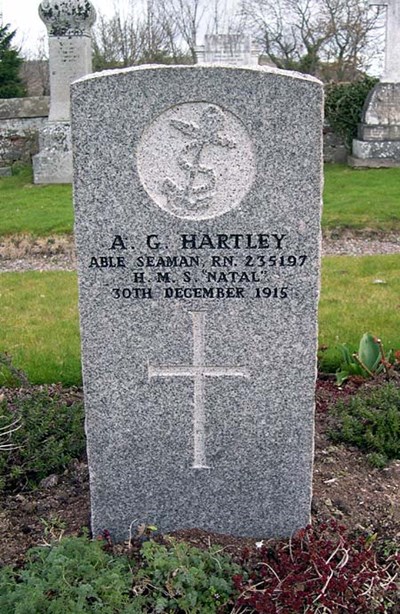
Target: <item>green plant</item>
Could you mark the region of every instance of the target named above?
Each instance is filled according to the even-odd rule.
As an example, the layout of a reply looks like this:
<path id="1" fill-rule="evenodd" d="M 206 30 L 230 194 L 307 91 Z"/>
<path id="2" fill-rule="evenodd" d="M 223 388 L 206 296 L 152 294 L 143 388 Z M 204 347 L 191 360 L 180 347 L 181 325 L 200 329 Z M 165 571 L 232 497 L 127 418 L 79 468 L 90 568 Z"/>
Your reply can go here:
<path id="1" fill-rule="evenodd" d="M 21 571 L 4 568 L 0 571 L 0 613 L 5 614 L 79 614 L 89 612 L 100 612 L 104 614 L 128 613 L 133 614 L 143 611 L 130 600 L 131 576 L 128 560 L 124 557 L 115 557 L 105 551 L 99 541 L 90 541 L 85 537 L 72 537 L 63 539 L 50 547 L 38 547 L 29 551 L 27 564 Z"/>
<path id="2" fill-rule="evenodd" d="M 345 402 L 340 402 L 334 407 L 333 411 L 339 419 L 339 425 L 330 432 L 331 439 L 337 442 L 342 442 L 354 445 L 365 451 L 369 454 L 369 459 L 374 466 L 382 467 L 390 459 L 400 459 L 400 387 L 394 383 L 389 382 L 370 391 L 361 393 Z"/>
<path id="3" fill-rule="evenodd" d="M 342 354 L 342 362 L 339 369 L 336 374 L 337 384 L 342 385 L 345 380 L 351 375 L 355 375 L 367 378 L 376 376 L 383 372 L 388 376 L 395 362 L 395 354 L 391 349 L 386 357 L 381 340 L 369 333 L 365 333 L 360 341 L 358 352 L 351 353 L 346 344 L 340 346 Z"/>
<path id="4" fill-rule="evenodd" d="M 183 542 L 177 542 L 171 539 L 167 545 L 162 545 L 152 541 L 145 542 L 142 547 L 141 554 L 143 565 L 134 576 L 133 593 L 143 608 L 143 612 L 180 612 L 188 614 L 213 614 L 218 612 L 222 606 L 230 602 L 234 592 L 232 577 L 240 571 L 239 567 L 214 547 L 204 551 L 190 546 Z"/>
<path id="5" fill-rule="evenodd" d="M 233 576 L 243 570 L 215 548 L 205 551 L 169 539 L 168 546 L 149 541 L 144 543 L 136 561 L 130 561 L 124 556 L 114 557 L 108 539 L 105 548 L 103 541 L 89 541 L 86 537 L 62 539 L 49 547 L 38 547 L 29 551 L 26 566 L 22 570 L 0 569 L 0 613 L 5 614 L 35 614 L 39 612 L 59 614 L 76 614 L 88 612 L 100 612 L 104 614 L 144 614 L 168 612 L 176 612 L 190 614 L 214 614 L 227 611 L 226 606 L 233 603 L 234 593 Z M 132 577 L 131 565 L 136 563 L 138 570 Z"/>
<path id="6" fill-rule="evenodd" d="M 348 83 L 331 84 L 326 87 L 325 110 L 325 115 L 331 126 L 340 136 L 342 136 L 348 149 L 351 150 L 352 140 L 357 136 L 357 126 L 360 121 L 364 103 L 369 92 L 379 80 L 373 77 L 366 76 L 360 81 Z"/>
<path id="7" fill-rule="evenodd" d="M 11 489 L 37 486 L 40 480 L 53 473 L 61 471 L 67 466 L 72 459 L 81 457 L 84 453 L 85 447 L 85 441 L 83 421 L 83 407 L 82 402 L 78 400 L 70 402 L 62 398 L 61 390 L 51 390 L 44 387 L 40 389 L 27 390 L 24 394 L 17 395 L 12 403 L 4 400 L 0 403 L 0 415 L 4 416 L 7 424 L 17 422 L 19 427 L 12 434 L 12 445 L 6 449 L 0 450 L 0 488 Z"/>

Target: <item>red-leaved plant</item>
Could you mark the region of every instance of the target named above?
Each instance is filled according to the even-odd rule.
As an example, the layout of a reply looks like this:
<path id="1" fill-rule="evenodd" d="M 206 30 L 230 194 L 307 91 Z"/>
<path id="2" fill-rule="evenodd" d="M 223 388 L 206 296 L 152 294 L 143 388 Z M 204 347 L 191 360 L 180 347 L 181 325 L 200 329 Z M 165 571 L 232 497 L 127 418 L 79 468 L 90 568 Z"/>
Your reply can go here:
<path id="1" fill-rule="evenodd" d="M 288 542 L 275 542 L 263 545 L 256 554 L 244 550 L 241 564 L 248 571 L 249 581 L 238 575 L 234 577 L 235 588 L 241 592 L 235 604 L 234 613 L 255 612 L 265 614 L 291 614 L 300 613 L 337 614 L 341 613 L 358 614 L 395 612 L 399 586 L 395 584 L 398 579 L 400 556 L 394 553 L 384 561 L 379 562 L 369 540 L 364 537 L 353 538 L 347 534 L 346 528 L 333 521 L 314 527 L 309 526 L 299 532 Z"/>

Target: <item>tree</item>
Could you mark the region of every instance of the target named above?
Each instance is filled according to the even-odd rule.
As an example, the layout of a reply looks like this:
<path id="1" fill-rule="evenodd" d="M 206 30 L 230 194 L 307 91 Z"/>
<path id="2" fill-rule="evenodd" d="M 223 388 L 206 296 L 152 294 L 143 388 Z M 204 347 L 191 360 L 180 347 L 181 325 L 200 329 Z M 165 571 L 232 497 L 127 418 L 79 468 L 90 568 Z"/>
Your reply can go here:
<path id="1" fill-rule="evenodd" d="M 329 64 L 329 78 L 334 80 L 355 79 L 368 63 L 368 54 L 372 37 L 376 32 L 379 14 L 369 10 L 368 0 L 242 0 L 241 10 L 255 37 L 263 46 L 265 54 L 280 68 L 295 69 L 322 77 L 324 65 Z"/>
<path id="2" fill-rule="evenodd" d="M 145 10 L 140 2 L 137 6 L 133 1 L 128 12 L 124 12 L 115 4 L 115 14 L 109 19 L 100 13 L 93 34 L 93 62 L 95 71 L 106 68 L 125 67 L 145 63 L 178 63 L 187 61 L 177 42 L 177 30 L 173 21 L 163 10 L 162 6 L 156 9 L 154 5 L 154 0 L 148 0 Z"/>
<path id="3" fill-rule="evenodd" d="M 196 48 L 198 41 L 198 32 L 200 23 L 204 17 L 206 6 L 206 0 L 157 0 L 157 9 L 163 17 L 164 22 L 173 23 L 175 27 L 175 36 L 179 36 L 188 48 L 192 63 L 196 63 Z"/>
<path id="4" fill-rule="evenodd" d="M 16 32 L 10 30 L 9 24 L 4 25 L 0 25 L 0 98 L 24 97 L 25 93 L 25 89 L 20 78 L 19 73 L 23 61 L 17 49 L 13 48 L 12 42 Z"/>
<path id="5" fill-rule="evenodd" d="M 358 76 L 361 70 L 367 69 L 370 59 L 376 51 L 374 44 L 379 43 L 379 18 L 383 8 L 380 8 L 375 12 L 369 10 L 368 0 L 324 0 L 323 5 L 330 34 L 325 49 L 327 62 L 336 64 L 336 81 L 351 81 Z"/>

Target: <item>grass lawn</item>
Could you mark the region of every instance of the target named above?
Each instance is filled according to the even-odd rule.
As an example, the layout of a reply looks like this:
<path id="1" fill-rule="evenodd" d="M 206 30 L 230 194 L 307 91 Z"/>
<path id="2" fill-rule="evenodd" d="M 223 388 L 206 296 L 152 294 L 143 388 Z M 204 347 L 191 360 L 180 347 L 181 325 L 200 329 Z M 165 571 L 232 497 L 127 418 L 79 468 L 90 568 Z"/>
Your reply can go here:
<path id="1" fill-rule="evenodd" d="M 343 165 L 325 165 L 324 211 L 322 225 L 325 230 L 350 228 L 355 230 L 366 229 L 400 232 L 400 168 L 355 170 Z"/>
<path id="2" fill-rule="evenodd" d="M 43 272 L 36 271 L 24 273 L 0 273 L 0 299 L 2 307 L 0 313 L 0 351 L 6 351 L 12 357 L 14 365 L 26 371 L 32 383 L 46 383 L 61 382 L 66 385 L 79 384 L 81 380 L 80 353 L 79 344 L 77 279 L 75 272 Z M 0 385 L 4 383 L 4 368 L 0 366 Z"/>
<path id="3" fill-rule="evenodd" d="M 0 296 L 2 307 L 0 315 L 0 351 L 6 351 L 12 356 L 16 366 L 26 371 L 31 381 L 35 383 L 50 383 L 60 381 L 66 385 L 81 383 L 76 274 L 69 272 L 0 273 Z M 355 349 L 363 333 L 368 331 L 380 336 L 386 348 L 400 349 L 400 329 L 398 325 L 400 310 L 400 254 L 363 257 L 330 257 L 323 260 L 322 289 L 320 308 L 320 344 L 330 347 L 323 360 L 324 370 L 334 370 L 338 365 L 335 361 L 338 354 L 336 347 L 338 343 L 347 343 Z M 0 368 L 0 384 L 4 382 L 4 368 L 2 381 Z M 377 278 L 387 283 L 374 283 Z"/>
<path id="4" fill-rule="evenodd" d="M 400 232 L 400 169 L 379 169 L 353 170 L 344 165 L 325 165 L 325 179 L 323 228 L 327 230 L 351 228 L 357 230 L 364 228 L 380 231 L 389 231 Z M 70 185 L 54 185 L 36 186 L 32 184 L 31 169 L 23 168 L 13 177 L 0 179 L 0 235 L 27 233 L 38 236 L 72 232 L 73 224 L 72 189 Z"/>
<path id="5" fill-rule="evenodd" d="M 347 343 L 354 350 L 358 349 L 359 340 L 366 331 L 382 338 L 385 349 L 400 349 L 400 329 L 399 325 L 400 309 L 400 255 L 391 255 L 367 256 L 362 257 L 340 256 L 325 257 L 323 260 L 321 297 L 319 309 L 319 344 L 329 348 L 322 361 L 323 370 L 331 371 L 336 369 L 336 361 L 340 353 L 334 347 L 338 344 Z M 373 283 L 379 280 L 386 283 Z"/>
<path id="6" fill-rule="evenodd" d="M 0 235 L 21 234 L 31 234 L 37 236 L 46 236 L 52 234 L 71 233 L 73 225 L 72 185 L 33 185 L 31 169 L 23 166 L 13 177 L 0 178 Z"/>

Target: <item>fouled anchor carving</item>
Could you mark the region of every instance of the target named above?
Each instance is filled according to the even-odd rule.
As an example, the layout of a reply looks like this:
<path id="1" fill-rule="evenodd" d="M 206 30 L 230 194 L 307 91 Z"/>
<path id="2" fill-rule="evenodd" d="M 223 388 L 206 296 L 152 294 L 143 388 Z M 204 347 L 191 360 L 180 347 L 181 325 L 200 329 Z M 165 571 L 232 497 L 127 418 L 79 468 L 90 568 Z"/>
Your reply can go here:
<path id="1" fill-rule="evenodd" d="M 178 158 L 178 165 L 187 175 L 186 184 L 182 187 L 169 178 L 165 179 L 161 190 L 167 196 L 169 207 L 180 211 L 185 210 L 194 212 L 204 210 L 210 203 L 215 195 L 214 190 L 216 183 L 216 175 L 215 170 L 202 164 L 202 155 L 205 148 L 210 145 L 232 149 L 236 148 L 236 142 L 220 133 L 224 126 L 225 119 L 223 113 L 218 107 L 210 105 L 201 114 L 199 125 L 181 120 L 171 120 L 171 125 L 186 136 L 192 137 L 192 141 L 185 145 Z"/>

